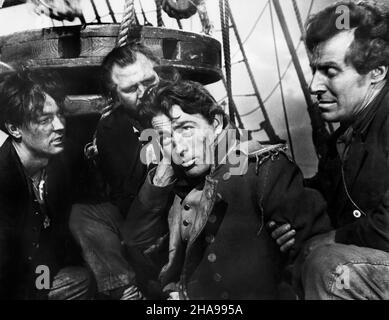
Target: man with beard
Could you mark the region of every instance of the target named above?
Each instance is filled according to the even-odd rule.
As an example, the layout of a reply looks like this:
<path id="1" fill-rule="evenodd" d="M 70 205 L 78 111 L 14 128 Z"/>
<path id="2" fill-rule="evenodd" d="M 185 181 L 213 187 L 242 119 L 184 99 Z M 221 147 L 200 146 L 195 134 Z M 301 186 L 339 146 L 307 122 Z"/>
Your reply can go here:
<path id="1" fill-rule="evenodd" d="M 93 271 L 96 278 L 101 299 L 139 299 L 144 298 L 137 285 L 135 274 L 131 265 L 123 255 L 119 230 L 126 216 L 130 206 L 144 180 L 146 173 L 146 165 L 141 162 L 140 153 L 142 145 L 139 139 L 139 133 L 142 129 L 138 120 L 138 114 L 140 103 L 145 91 L 159 82 L 159 77 L 155 70 L 159 62 L 150 50 L 141 44 L 135 43 L 113 49 L 102 62 L 103 85 L 105 96 L 111 100 L 113 106 L 111 111 L 105 113 L 99 122 L 96 133 L 97 159 L 98 167 L 109 187 L 109 201 L 90 204 L 78 204 L 73 207 L 70 226 L 73 234 L 83 248 L 84 258 Z"/>

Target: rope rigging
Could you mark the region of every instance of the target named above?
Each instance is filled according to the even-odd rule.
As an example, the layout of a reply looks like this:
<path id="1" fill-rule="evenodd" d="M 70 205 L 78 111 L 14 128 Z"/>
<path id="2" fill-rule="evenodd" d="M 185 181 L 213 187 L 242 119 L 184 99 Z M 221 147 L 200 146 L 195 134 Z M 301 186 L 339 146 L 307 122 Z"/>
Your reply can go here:
<path id="1" fill-rule="evenodd" d="M 294 10 L 300 31 L 303 36 L 304 32 L 304 28 L 303 24 L 302 19 L 299 8 L 298 7 L 297 2 L 296 0 L 292 0 L 292 2 Z"/>
<path id="2" fill-rule="evenodd" d="M 120 47 L 126 44 L 129 30 L 130 30 L 131 25 L 134 25 L 136 20 L 135 15 L 135 11 L 134 0 L 126 0 L 124 10 L 124 14 L 120 27 L 118 39 L 117 46 Z"/>
<path id="3" fill-rule="evenodd" d="M 143 25 L 146 26 L 152 26 L 152 25 L 148 20 L 142 4 L 142 1 L 140 0 L 138 0 L 141 11 L 141 13 L 143 17 L 144 23 Z"/>
<path id="4" fill-rule="evenodd" d="M 232 92 L 232 80 L 231 67 L 230 44 L 229 26 L 230 16 L 230 9 L 228 0 L 219 0 L 220 17 L 222 30 L 224 61 L 225 59 L 225 68 L 227 91 L 229 111 L 230 118 L 233 123 L 235 123 L 235 111 L 236 107 L 234 108 L 235 104 L 234 104 Z"/>
<path id="5" fill-rule="evenodd" d="M 293 63 L 293 59 L 290 59 L 285 70 L 282 75 L 281 78 L 263 101 L 265 103 L 271 98 L 278 88 L 280 86 L 281 82 L 285 77 L 289 69 Z M 241 117 L 245 117 L 250 115 L 261 109 L 261 107 L 259 106 L 243 114 L 241 114 Z M 308 10 L 307 17 L 308 18 L 312 10 L 313 6 L 314 0 L 311 0 L 310 6 Z M 300 38 L 300 40 L 295 49 L 296 53 L 298 51 L 302 43 L 302 38 Z M 226 99 L 226 97 L 223 97 L 223 98 L 218 101 L 222 101 Z"/>
<path id="6" fill-rule="evenodd" d="M 156 10 L 157 19 L 157 23 L 158 27 L 164 27 L 165 25 L 163 21 L 162 14 L 162 0 L 155 0 Z"/>
<path id="7" fill-rule="evenodd" d="M 117 23 L 117 21 L 113 10 L 109 0 L 105 0 L 106 4 L 108 8 L 109 14 L 111 16 L 113 23 Z"/>
<path id="8" fill-rule="evenodd" d="M 280 85 L 281 81 L 284 79 L 288 72 L 290 67 L 292 66 L 293 62 L 294 61 L 290 60 L 284 72 L 281 77 L 281 80 L 279 80 L 270 92 L 263 101 L 265 103 L 272 97 Z M 246 113 L 240 115 L 243 117 L 245 117 L 254 113 L 259 110 L 260 110 L 260 108 L 259 106 Z M 296 48 L 296 50 L 297 52 L 301 44 L 301 40 L 299 44 Z"/>
<path id="9" fill-rule="evenodd" d="M 101 18 L 98 11 L 95 3 L 94 0 L 90 0 L 95 16 L 95 20 L 96 20 L 98 24 L 101 24 L 102 23 Z"/>
<path id="10" fill-rule="evenodd" d="M 270 0 L 268 0 L 264 6 L 254 24 L 250 30 L 248 34 L 242 42 L 243 45 L 250 39 L 256 28 L 262 17 L 265 12 L 265 11 L 269 4 Z M 239 49 L 232 55 L 232 59 L 234 57 L 239 53 Z"/>
<path id="11" fill-rule="evenodd" d="M 280 89 L 282 105 L 283 109 L 284 116 L 286 128 L 287 133 L 292 157 L 295 161 L 294 147 L 293 149 L 293 142 L 290 129 L 287 111 L 286 106 L 284 93 L 283 86 L 281 78 L 280 64 L 277 44 L 275 30 L 273 12 L 272 7 L 270 4 L 269 8 L 271 23 L 273 39 L 274 45 L 276 62 L 277 68 L 277 72 L 280 85 Z"/>
<path id="12" fill-rule="evenodd" d="M 234 26 L 229 25 L 233 19 L 231 15 L 229 0 L 219 0 L 221 22 L 223 35 L 223 49 L 225 64 L 225 80 L 227 91 L 229 113 L 232 121 L 234 122 L 238 121 L 240 126 L 243 126 L 240 118 L 251 114 L 261 109 L 266 114 L 263 104 L 271 98 L 279 87 L 280 87 L 285 119 L 290 143 L 292 145 L 289 129 L 282 82 L 292 64 L 292 59 L 288 64 L 283 74 L 281 74 L 277 49 L 277 44 L 275 39 L 273 19 L 272 23 L 273 38 L 276 54 L 278 77 L 278 81 L 274 88 L 266 98 L 261 101 L 259 107 L 239 116 L 233 97 L 247 97 L 254 96 L 257 94 L 237 95 L 233 95 L 232 84 L 232 73 L 231 66 L 238 63 L 244 62 L 248 63 L 247 59 L 231 63 L 231 58 L 238 54 L 239 50 L 231 56 L 230 38 L 229 29 Z M 182 2 L 197 8 L 203 27 L 203 32 L 208 33 L 210 28 L 206 29 L 204 21 L 208 21 L 209 28 L 209 19 L 207 16 L 204 0 L 185 0 L 181 1 L 171 0 L 155 0 L 157 17 L 157 23 L 159 27 L 164 26 L 162 15 L 162 9 L 168 4 L 170 7 L 173 2 L 179 10 Z M 126 0 L 124 12 L 117 41 L 117 46 L 122 46 L 126 44 L 129 31 L 132 25 L 139 24 L 135 10 L 134 0 Z M 267 0 L 247 35 L 242 42 L 242 46 L 250 39 L 262 18 L 268 6 L 272 12 L 270 0 Z M 303 23 L 299 9 L 296 0 L 292 0 L 293 7 L 297 20 L 301 33 L 303 30 Z M 108 10 L 109 15 L 114 23 L 117 21 L 109 0 L 105 0 Z M 145 25 L 151 25 L 143 8 L 141 0 L 138 0 Z M 97 11 L 94 0 L 90 0 L 98 23 L 102 20 Z M 182 27 L 180 17 L 175 17 L 180 30 Z M 314 0 L 311 0 L 308 15 L 310 14 Z M 295 49 L 297 51 L 301 43 L 301 39 Z M 265 114 L 265 121 L 268 120 Z M 201 6 L 205 9 L 200 10 Z M 189 11 L 184 14 L 190 14 Z M 272 20 L 273 16 L 271 12 Z"/>

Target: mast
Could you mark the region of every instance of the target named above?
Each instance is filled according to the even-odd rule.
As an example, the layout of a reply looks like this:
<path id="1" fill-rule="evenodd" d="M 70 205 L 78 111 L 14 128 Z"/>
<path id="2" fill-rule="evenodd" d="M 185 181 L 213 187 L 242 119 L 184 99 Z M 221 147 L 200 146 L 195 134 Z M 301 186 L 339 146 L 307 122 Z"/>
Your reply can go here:
<path id="1" fill-rule="evenodd" d="M 231 26 L 233 30 L 243 57 L 243 61 L 245 65 L 251 82 L 254 90 L 254 94 L 257 99 L 260 108 L 264 118 L 264 121 L 260 123 L 260 128 L 265 131 L 271 143 L 280 143 L 282 140 L 276 133 L 272 125 L 268 114 L 260 94 L 253 72 L 249 63 L 245 49 L 241 38 L 238 30 L 231 10 L 229 10 L 229 17 L 231 21 Z"/>
<path id="2" fill-rule="evenodd" d="M 319 114 L 312 99 L 299 59 L 295 50 L 290 32 L 281 6 L 279 0 L 273 0 L 273 4 L 279 20 L 288 48 L 292 58 L 293 63 L 295 67 L 301 88 L 302 89 L 307 106 L 308 113 L 310 117 L 311 121 L 313 140 L 316 152 L 319 159 L 325 155 L 326 151 L 326 141 L 329 135 L 324 123 Z"/>
<path id="3" fill-rule="evenodd" d="M 314 104 L 312 100 L 304 74 L 298 57 L 296 52 L 294 48 L 293 42 L 281 7 L 279 0 L 273 0 L 274 7 L 276 11 L 279 21 L 281 25 L 288 48 L 292 58 L 293 63 L 295 67 L 300 84 L 302 90 L 304 95 L 305 100 L 309 108 L 313 107 Z"/>

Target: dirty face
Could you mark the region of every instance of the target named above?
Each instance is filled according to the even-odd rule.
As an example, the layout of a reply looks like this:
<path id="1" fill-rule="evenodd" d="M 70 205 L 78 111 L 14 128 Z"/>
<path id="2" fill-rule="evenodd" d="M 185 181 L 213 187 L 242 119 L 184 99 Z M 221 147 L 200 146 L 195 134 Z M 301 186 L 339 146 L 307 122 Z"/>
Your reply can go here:
<path id="1" fill-rule="evenodd" d="M 34 119 L 23 125 L 19 128 L 21 144 L 33 154 L 39 157 L 44 157 L 48 158 L 64 150 L 64 146 L 65 124 L 65 120 L 60 109 L 55 101 L 51 96 L 46 94 L 45 97 L 45 102 L 42 111 L 38 113 Z"/>
<path id="2" fill-rule="evenodd" d="M 316 96 L 319 104 L 319 108 L 323 119 L 329 122 L 343 122 L 351 121 L 356 114 L 362 109 L 371 88 L 370 76 L 369 73 L 365 75 L 359 74 L 351 64 L 347 64 L 345 59 L 350 46 L 354 39 L 354 30 L 350 30 L 341 32 L 328 40 L 318 45 L 313 52 L 313 59 L 312 63 L 313 77 L 310 87 L 311 93 Z"/>
<path id="3" fill-rule="evenodd" d="M 184 173 L 187 177 L 197 177 L 207 174 L 210 169 L 211 165 L 210 159 L 212 158 L 213 151 L 212 147 L 216 137 L 217 128 L 223 125 L 216 121 L 211 124 L 200 114 L 191 114 L 185 113 L 179 105 L 173 105 L 171 111 L 170 118 L 164 114 L 159 114 L 152 119 L 152 127 L 156 130 L 160 137 L 161 144 L 165 157 L 169 157 Z"/>
<path id="4" fill-rule="evenodd" d="M 124 108 L 133 114 L 137 114 L 141 99 L 147 89 L 158 84 L 160 79 L 154 69 L 155 63 L 142 54 L 140 53 L 136 53 L 136 60 L 133 64 L 121 67 L 115 63 L 112 69 L 112 82 L 116 88 L 116 92 L 120 102 Z"/>

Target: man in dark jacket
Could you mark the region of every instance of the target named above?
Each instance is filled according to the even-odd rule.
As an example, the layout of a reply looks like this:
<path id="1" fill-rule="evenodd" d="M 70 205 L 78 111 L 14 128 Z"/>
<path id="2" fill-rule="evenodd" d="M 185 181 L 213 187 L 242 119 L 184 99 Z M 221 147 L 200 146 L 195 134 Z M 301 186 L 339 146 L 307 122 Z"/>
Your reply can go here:
<path id="1" fill-rule="evenodd" d="M 77 265 L 82 259 L 77 259 L 76 246 L 72 244 L 72 239 L 68 227 L 68 220 L 71 204 L 68 165 L 61 153 L 64 148 L 64 119 L 62 113 L 63 98 L 60 93 L 60 89 L 49 74 L 34 75 L 27 71 L 6 75 L 0 84 L 0 128 L 10 136 L 0 148 L 0 299 L 88 299 L 93 297 L 92 278 L 86 269 Z"/>
<path id="2" fill-rule="evenodd" d="M 298 252 L 301 244 L 309 237 L 329 230 L 324 201 L 316 191 L 304 187 L 301 173 L 297 166 L 288 158 L 282 145 L 263 147 L 258 142 L 239 139 L 239 133 L 229 122 L 223 111 L 207 91 L 198 83 L 187 81 L 173 83 L 162 84 L 150 92 L 142 108 L 142 116 L 150 122 L 157 133 L 152 143 L 161 145 L 164 156 L 156 168 L 151 170 L 138 196 L 133 203 L 125 223 L 121 229 L 130 259 L 138 262 L 139 277 L 146 274 L 144 285 L 146 293 L 159 280 L 164 292 L 169 293 L 171 298 L 188 299 L 274 299 L 280 297 L 277 287 L 280 275 L 280 254 L 277 246 L 263 227 L 270 218 L 281 224 L 290 222 L 297 231 L 294 255 Z"/>
<path id="3" fill-rule="evenodd" d="M 158 83 L 159 78 L 154 68 L 158 64 L 158 60 L 149 49 L 139 44 L 131 44 L 123 47 L 115 48 L 104 60 L 102 66 L 105 95 L 112 100 L 113 109 L 104 114 L 98 125 L 96 134 L 97 158 L 98 167 L 109 187 L 109 201 L 91 204 L 78 204 L 73 207 L 71 219 L 71 230 L 83 249 L 84 257 L 90 267 L 94 272 L 102 299 L 138 299 L 142 297 L 138 289 L 133 269 L 123 256 L 119 228 L 123 222 L 130 206 L 146 176 L 146 165 L 142 163 L 140 157 L 141 143 L 139 139 L 140 126 L 138 120 L 138 111 L 141 99 L 146 89 Z"/>
<path id="4" fill-rule="evenodd" d="M 332 136 L 328 142 L 328 151 L 326 156 L 320 160 L 318 173 L 315 177 L 307 181 L 308 185 L 318 189 L 328 201 L 328 211 L 335 230 L 311 240 L 307 250 L 308 257 L 303 267 L 302 278 L 306 299 L 389 299 L 389 100 L 389 87 L 387 81 L 389 62 L 389 17 L 377 6 L 364 3 L 357 4 L 344 1 L 327 8 L 313 16 L 309 21 L 307 27 L 306 44 L 312 55 L 313 79 L 311 85 L 311 92 L 317 96 L 318 104 L 324 120 L 330 122 L 340 122 L 340 127 Z M 346 20 L 351 24 L 342 28 Z"/>

